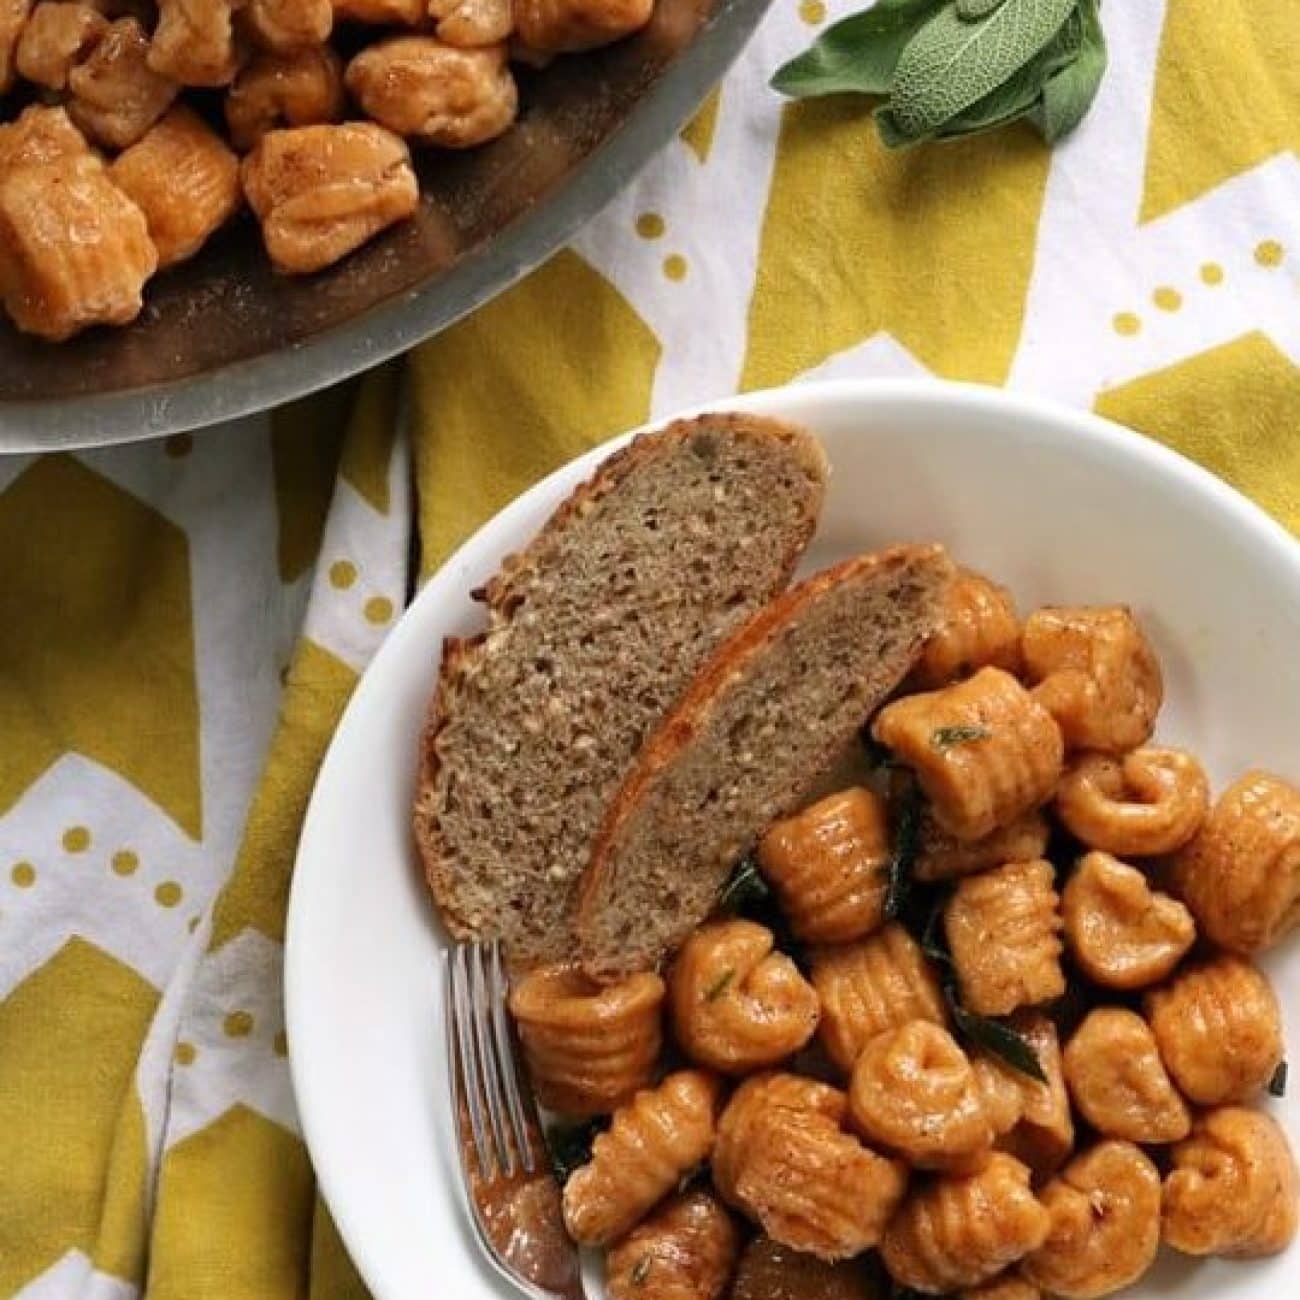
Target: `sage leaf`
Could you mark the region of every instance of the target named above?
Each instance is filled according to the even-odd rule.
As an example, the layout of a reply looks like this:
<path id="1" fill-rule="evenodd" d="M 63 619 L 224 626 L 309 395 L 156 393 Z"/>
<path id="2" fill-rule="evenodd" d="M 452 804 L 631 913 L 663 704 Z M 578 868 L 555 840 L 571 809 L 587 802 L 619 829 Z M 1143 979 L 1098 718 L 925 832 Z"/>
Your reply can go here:
<path id="1" fill-rule="evenodd" d="M 953 991 L 948 988 L 948 1001 L 954 1024 L 960 1035 L 970 1043 L 996 1056 L 1018 1072 L 1045 1084 L 1048 1080 L 1031 1044 L 1011 1027 L 997 1020 L 972 1013 L 961 1006 Z"/>
<path id="2" fill-rule="evenodd" d="M 1004 0 L 956 0 L 956 10 L 959 17 L 968 22 L 977 20 L 986 16 L 991 13 L 1002 4 Z"/>
<path id="3" fill-rule="evenodd" d="M 737 863 L 719 894 L 715 909 L 725 912 L 742 912 L 752 907 L 766 902 L 771 896 L 771 889 L 760 872 L 753 853 L 746 855 Z"/>
<path id="4" fill-rule="evenodd" d="M 991 734 L 989 728 L 981 725 L 953 725 L 936 728 L 931 734 L 929 742 L 932 748 L 940 752 L 988 738 Z"/>
<path id="5" fill-rule="evenodd" d="M 918 787 L 913 782 L 902 794 L 891 854 L 887 867 L 888 879 L 883 911 L 887 920 L 898 920 L 906 907 L 912 890 L 914 865 L 918 850 L 923 809 L 923 801 Z"/>
<path id="6" fill-rule="evenodd" d="M 1277 1067 L 1268 1084 L 1267 1089 L 1270 1095 L 1276 1098 L 1281 1098 L 1286 1096 L 1288 1076 L 1288 1064 L 1284 1059 Z"/>
<path id="7" fill-rule="evenodd" d="M 777 91 L 796 99 L 840 93 L 887 94 L 901 52 L 918 27 L 939 9 L 944 0 L 879 0 L 873 7 L 844 19 L 827 28 L 807 50 L 778 69 L 770 83 Z"/>
<path id="8" fill-rule="evenodd" d="M 1069 16 L 1078 0 L 1006 0 L 989 15 L 975 22 L 962 21 L 954 7 L 942 8 L 921 26 L 904 47 L 897 64 L 890 90 L 891 125 L 897 125 L 903 136 L 915 139 L 928 136 L 989 94 L 1047 45 Z"/>
<path id="9" fill-rule="evenodd" d="M 1032 113 L 1041 107 L 1044 82 L 1070 64 L 1079 54 L 1084 38 L 1084 23 L 1076 8 L 1051 40 L 1037 55 L 981 100 L 947 122 L 936 134 L 936 138 L 949 139 L 999 128 Z"/>
<path id="10" fill-rule="evenodd" d="M 591 1160 L 592 1144 L 596 1136 L 608 1127 L 608 1118 L 600 1118 L 577 1124 L 554 1124 L 545 1131 L 545 1142 L 555 1177 L 562 1187 L 573 1173 Z"/>
<path id="11" fill-rule="evenodd" d="M 1081 30 L 1080 45 L 1073 57 L 1043 81 L 1041 105 L 1031 117 L 1046 143 L 1053 144 L 1077 127 L 1093 103 L 1108 63 L 1107 50 L 1097 0 L 1079 0 L 1076 13 Z"/>
<path id="12" fill-rule="evenodd" d="M 952 970 L 953 962 L 943 930 L 943 920 L 947 894 L 940 895 L 933 904 L 918 942 L 926 957 L 948 970 Z"/>
<path id="13" fill-rule="evenodd" d="M 919 143 L 922 138 L 915 138 L 907 134 L 898 122 L 890 107 L 886 104 L 876 108 L 873 115 L 879 137 L 884 145 L 891 149 L 900 149 Z"/>

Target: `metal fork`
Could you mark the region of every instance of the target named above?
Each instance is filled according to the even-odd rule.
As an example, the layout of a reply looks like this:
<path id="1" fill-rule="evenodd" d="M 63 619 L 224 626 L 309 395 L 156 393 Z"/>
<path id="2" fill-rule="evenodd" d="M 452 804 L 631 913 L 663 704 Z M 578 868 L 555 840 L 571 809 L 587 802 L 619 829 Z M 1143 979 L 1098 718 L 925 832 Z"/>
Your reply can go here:
<path id="1" fill-rule="evenodd" d="M 464 1193 L 481 1250 L 497 1272 L 531 1300 L 586 1300 L 577 1249 L 565 1233 L 560 1219 L 558 1183 L 553 1200 L 543 1198 L 554 1211 L 527 1231 L 509 1217 L 512 1194 L 525 1185 L 553 1178 L 535 1102 L 526 1084 L 506 1006 L 507 983 L 499 942 L 473 942 L 453 947 L 447 951 L 444 987 L 447 1053 Z"/>

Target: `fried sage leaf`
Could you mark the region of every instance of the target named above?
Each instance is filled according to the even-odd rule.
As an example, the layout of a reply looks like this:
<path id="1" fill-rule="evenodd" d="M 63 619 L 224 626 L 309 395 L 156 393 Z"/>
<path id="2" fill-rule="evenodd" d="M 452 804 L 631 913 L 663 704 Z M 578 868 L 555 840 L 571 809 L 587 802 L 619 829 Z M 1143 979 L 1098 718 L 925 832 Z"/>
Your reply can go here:
<path id="1" fill-rule="evenodd" d="M 1047 1083 L 1047 1078 L 1031 1044 L 1015 1030 L 1001 1021 L 969 1012 L 950 992 L 949 1003 L 954 1024 L 962 1038 L 972 1045 L 991 1053 L 1019 1072 L 1040 1082 Z"/>

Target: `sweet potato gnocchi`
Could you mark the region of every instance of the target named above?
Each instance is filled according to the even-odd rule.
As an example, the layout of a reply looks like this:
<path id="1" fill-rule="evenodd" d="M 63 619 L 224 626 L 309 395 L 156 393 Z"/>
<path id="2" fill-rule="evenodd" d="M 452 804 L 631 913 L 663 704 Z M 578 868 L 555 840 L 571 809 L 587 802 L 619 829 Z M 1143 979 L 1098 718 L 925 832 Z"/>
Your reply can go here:
<path id="1" fill-rule="evenodd" d="M 1182 903 L 1154 888 L 1140 871 L 1104 852 L 1094 851 L 1082 856 L 1062 893 L 1062 912 L 1067 946 L 1082 972 L 1095 983 L 1115 990 L 1132 990 L 1155 984 L 1169 975 L 1195 943 L 1196 931 L 1192 915 Z"/>
<path id="2" fill-rule="evenodd" d="M 631 1102 L 616 1111 L 610 1129 L 595 1139 L 590 1162 L 574 1172 L 563 1191 L 564 1226 L 577 1243 L 603 1246 L 629 1232 L 689 1172 L 708 1156 L 712 1149 L 721 1087 L 716 1077 L 700 1071 L 681 1071 L 666 1078 L 657 1088 L 638 1093 Z"/>
<path id="3" fill-rule="evenodd" d="M 1190 1136 L 1172 1150 L 1173 1168 L 1165 1182 L 1163 1205 L 1163 1238 L 1171 1247 L 1186 1254 L 1249 1257 L 1275 1254 L 1289 1246 L 1297 1228 L 1297 1176 L 1293 1157 L 1285 1135 L 1273 1119 L 1262 1112 L 1236 1107 L 1226 1107 L 1209 1111 L 1198 1120 Z"/>
<path id="4" fill-rule="evenodd" d="M 19 330 L 56 342 L 95 325 L 127 325 L 143 310 L 143 286 L 154 273 L 190 258 L 242 208 L 251 209 L 276 272 L 309 275 L 337 262 L 389 227 L 410 218 L 418 206 L 418 187 L 409 149 L 472 149 L 510 130 L 521 109 L 512 65 L 595 48 L 630 36 L 650 22 L 655 0 L 137 0 L 0 0 L 0 132 L 36 107 L 63 110 L 83 141 L 108 166 L 91 183 L 86 165 L 74 189 L 88 228 L 108 229 L 121 217 L 124 197 L 145 213 L 153 257 L 125 247 L 121 259 L 99 262 L 96 251 L 73 247 L 77 232 L 65 221 L 44 217 L 42 237 L 23 243 L 20 266 L 6 274 L 1 303 Z M 68 212 L 66 168 L 29 173 L 15 186 L 29 212 Z"/>
<path id="5" fill-rule="evenodd" d="M 983 1015 L 1007 1015 L 1019 1008 L 1048 1002 L 1065 993 L 1065 979 L 1060 960 L 1061 954 L 1059 900 L 1054 888 L 1055 874 L 1050 862 L 1042 859 L 1029 862 L 1016 862 L 960 880 L 944 912 L 944 926 L 964 1005 Z"/>
<path id="6" fill-rule="evenodd" d="M 914 938 L 900 924 L 890 924 L 871 936 L 851 944 L 822 946 L 811 953 L 811 980 L 821 1002 L 820 1039 L 830 1058 L 847 1075 L 861 1051 L 877 1034 L 919 1018 L 941 1024 L 947 1019 L 938 976 Z"/>
<path id="7" fill-rule="evenodd" d="M 1099 1007 L 1090 1012 L 1071 1038 L 1064 1051 L 1064 1071 L 1071 1096 L 1081 1115 L 1101 1134 L 1143 1144 L 1174 1143 L 1187 1135 L 1191 1125 L 1190 1112 L 1165 1071 L 1153 1032 L 1138 1014 L 1120 1007 Z"/>
<path id="8" fill-rule="evenodd" d="M 917 1168 L 962 1171 L 978 1168 L 992 1147 L 997 1109 L 988 1105 L 973 1065 L 947 1030 L 926 1020 L 917 1020 L 876 1037 L 861 1051 L 853 1070 L 849 1094 L 849 1113 L 854 1126 L 867 1140 L 899 1153 Z"/>
<path id="9" fill-rule="evenodd" d="M 573 965 L 537 967 L 513 985 L 509 1001 L 537 1097 L 544 1106 L 572 1116 L 607 1113 L 652 1083 L 661 1045 L 661 1010 L 665 995 L 665 983 L 656 973 L 639 973 L 614 986 L 595 986 Z"/>
<path id="10" fill-rule="evenodd" d="M 727 1074 L 747 1074 L 776 1065 L 803 1047 L 815 1032 L 819 1016 L 818 996 L 788 956 L 774 951 L 774 935 L 764 927 L 752 921 L 737 919 L 706 924 L 687 939 L 668 974 L 669 1000 L 676 1039 L 692 1061 Z"/>
<path id="11" fill-rule="evenodd" d="M 1040 1194 L 1051 1223 L 1043 1243 L 1023 1262 L 1023 1275 L 1045 1291 L 1072 1300 L 1089 1300 L 1111 1294 L 1139 1279 L 1153 1263 L 1160 1242 L 1161 1184 L 1155 1164 L 1132 1142 L 1106 1140 L 1076 1157 Z"/>
<path id="12" fill-rule="evenodd" d="M 1212 1105 L 1246 1101 L 1266 1087 L 1284 1056 L 1280 1010 L 1273 989 L 1264 975 L 1246 959 L 1223 955 L 1181 971 L 1168 985 L 1147 995 L 1146 1008 L 1160 1053 L 1183 1094 L 1198 1105 Z"/>
<path id="13" fill-rule="evenodd" d="M 609 1300 L 716 1300 L 724 1294 L 736 1263 L 740 1241 L 738 1229 L 727 1209 L 709 1191 L 695 1187 L 664 1202 L 608 1251 L 606 1262 L 606 1283 Z"/>
<path id="14" fill-rule="evenodd" d="M 810 943 L 843 943 L 863 937 L 883 924 L 887 885 L 885 869 L 891 851 L 886 800 L 867 788 L 854 787 L 823 799 L 797 815 L 774 824 L 764 836 L 758 848 L 758 860 L 764 874 L 775 890 L 796 937 Z"/>
<path id="15" fill-rule="evenodd" d="M 1005 1153 L 995 1153 L 980 1171 L 962 1176 L 941 1176 L 911 1195 L 890 1223 L 882 1244 L 882 1258 L 891 1276 L 902 1285 L 933 1294 L 945 1294 L 990 1280 L 1040 1247 L 1049 1230 L 1049 1214 L 1032 1190 L 1030 1168 Z"/>
<path id="16" fill-rule="evenodd" d="M 961 841 L 976 841 L 1013 822 L 1043 804 L 1052 793 L 1062 769 L 1063 746 L 1059 726 L 1014 677 L 998 668 L 984 668 L 967 680 L 941 690 L 904 697 L 881 710 L 873 726 L 873 736 L 915 772 L 939 825 Z"/>
<path id="17" fill-rule="evenodd" d="M 1010 594 L 985 577 L 961 570 L 941 625 L 897 695 L 867 725 L 859 780 L 773 822 L 739 863 L 712 916 L 655 972 L 601 987 L 569 968 L 518 974 L 511 1001 L 540 1098 L 613 1118 L 563 1192 L 566 1221 L 576 1241 L 605 1245 L 611 1300 L 831 1300 L 907 1291 L 977 1300 L 1097 1300 L 1141 1279 L 1164 1242 L 1185 1254 L 1248 1257 L 1284 1250 L 1300 1218 L 1297 1176 L 1285 1133 L 1256 1103 L 1285 1085 L 1283 1023 L 1274 989 L 1249 956 L 1280 940 L 1300 919 L 1300 790 L 1272 773 L 1248 772 L 1211 804 L 1208 775 L 1194 754 L 1151 742 L 1162 693 L 1160 662 L 1133 612 L 1121 606 L 1042 608 L 1020 623 Z M 0 147 L 57 156 L 66 138 L 63 121 L 44 119 Z M 694 1067 L 651 1086 L 664 1059 Z M 878 1258 L 894 1290 L 883 1293 L 872 1278 Z M 665 1001 L 668 1054 L 661 1052 L 660 1000 Z M 676 1184 L 704 1161 L 708 1180 Z"/>

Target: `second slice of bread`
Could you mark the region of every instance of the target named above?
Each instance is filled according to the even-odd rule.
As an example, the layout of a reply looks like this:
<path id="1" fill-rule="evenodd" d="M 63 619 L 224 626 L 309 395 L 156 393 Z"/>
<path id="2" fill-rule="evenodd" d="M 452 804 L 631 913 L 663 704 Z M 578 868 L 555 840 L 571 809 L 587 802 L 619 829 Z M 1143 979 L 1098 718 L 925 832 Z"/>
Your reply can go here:
<path id="1" fill-rule="evenodd" d="M 772 821 L 796 807 L 806 791 L 909 670 L 938 621 L 953 567 L 941 546 L 903 546 L 849 560 L 814 577 L 778 598 L 721 646 L 646 746 L 607 814 L 581 888 L 578 924 L 580 954 L 587 972 L 604 981 L 653 967 L 707 917 L 734 862 Z"/>

